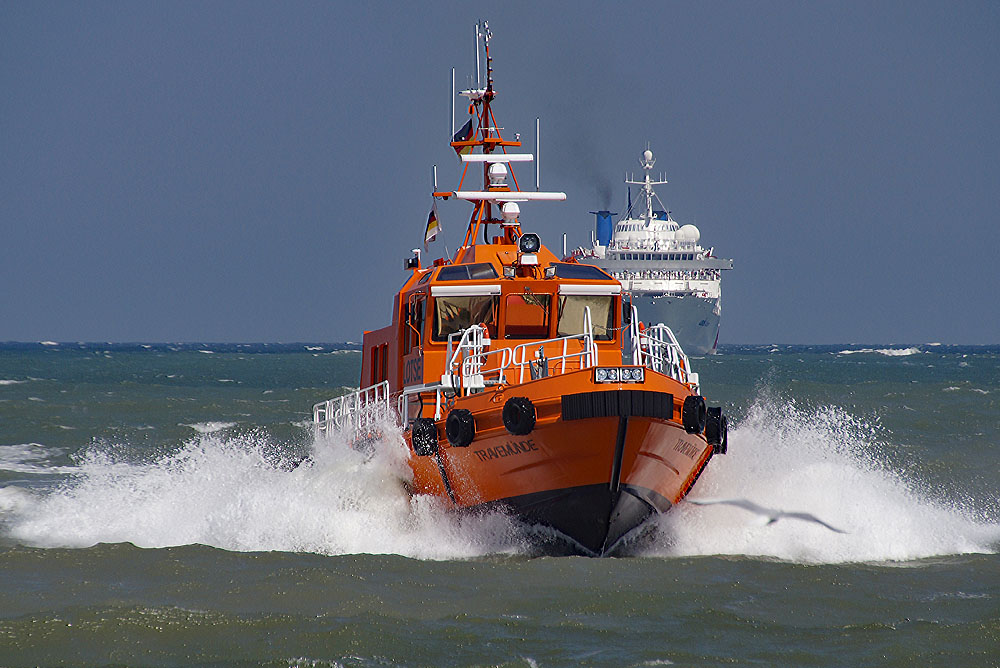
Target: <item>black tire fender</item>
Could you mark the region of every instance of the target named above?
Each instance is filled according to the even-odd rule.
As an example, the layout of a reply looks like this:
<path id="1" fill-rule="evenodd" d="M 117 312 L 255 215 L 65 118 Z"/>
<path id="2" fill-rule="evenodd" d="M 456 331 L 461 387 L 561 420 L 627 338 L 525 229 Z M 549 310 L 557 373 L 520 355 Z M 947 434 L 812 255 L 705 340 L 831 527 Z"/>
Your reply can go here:
<path id="1" fill-rule="evenodd" d="M 475 439 L 475 420 L 471 412 L 466 409 L 454 409 L 449 414 L 446 420 L 446 436 L 451 446 L 456 447 L 466 447 Z"/>
<path id="2" fill-rule="evenodd" d="M 704 397 L 697 395 L 693 395 L 685 398 L 682 409 L 682 423 L 686 432 L 692 434 L 697 434 L 701 433 L 705 430 L 707 418 L 707 409 Z"/>
<path id="3" fill-rule="evenodd" d="M 536 422 L 536 410 L 532 402 L 527 397 L 512 397 L 506 401 L 502 413 L 502 417 L 505 428 L 511 435 L 528 435 L 533 429 Z"/>
<path id="4" fill-rule="evenodd" d="M 728 445 L 728 421 L 726 416 L 722 414 L 722 407 L 709 407 L 707 410 L 707 418 L 705 430 L 706 441 L 713 446 L 713 454 L 726 454 Z"/>
<path id="5" fill-rule="evenodd" d="M 438 450 L 438 434 L 435 422 L 432 418 L 418 418 L 414 420 L 411 429 L 411 444 L 414 451 L 418 456 L 428 456 L 436 454 Z"/>

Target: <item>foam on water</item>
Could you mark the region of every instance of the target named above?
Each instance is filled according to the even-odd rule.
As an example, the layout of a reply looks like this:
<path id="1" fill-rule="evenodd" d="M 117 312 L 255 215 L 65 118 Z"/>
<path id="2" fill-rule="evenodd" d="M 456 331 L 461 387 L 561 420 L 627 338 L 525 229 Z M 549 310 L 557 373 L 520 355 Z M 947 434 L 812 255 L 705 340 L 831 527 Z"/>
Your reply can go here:
<path id="1" fill-rule="evenodd" d="M 201 434 L 207 434 L 232 428 L 237 424 L 234 422 L 216 422 L 210 422 L 187 424 L 183 424 L 179 426 L 185 426 L 190 428 Z"/>
<path id="2" fill-rule="evenodd" d="M 790 402 L 760 398 L 743 421 L 730 432 L 728 455 L 714 458 L 688 498 L 695 500 L 745 499 L 770 509 L 811 514 L 846 533 L 836 533 L 816 523 L 788 517 L 769 524 L 768 518 L 732 505 L 696 505 L 683 502 L 659 520 L 661 538 L 651 553 L 666 556 L 712 555 L 716 554 L 760 556 L 810 563 L 910 560 L 940 555 L 995 552 L 1000 546 L 1000 522 L 958 502 L 935 498 L 904 472 L 890 470 L 885 464 L 887 444 L 879 442 L 883 430 L 836 407 L 805 410 Z"/>
<path id="3" fill-rule="evenodd" d="M 287 452 L 258 435 L 228 436 L 211 433 L 194 438 L 181 451 L 150 463 L 123 462 L 110 448 L 93 448 L 81 459 L 75 477 L 54 492 L 11 492 L 0 499 L 0 516 L 6 515 L 7 534 L 17 542 L 44 547 L 84 547 L 100 543 L 130 542 L 144 548 L 202 544 L 235 551 L 292 551 L 331 554 L 362 553 L 390 553 L 430 559 L 458 558 L 518 550 L 512 521 L 500 514 L 464 518 L 444 511 L 431 498 L 411 498 L 403 486 L 408 474 L 399 431 L 388 429 L 373 458 L 348 447 L 343 436 L 336 434 L 317 440 L 312 456 L 299 465 L 288 459 Z"/>
<path id="4" fill-rule="evenodd" d="M 67 473 L 76 470 L 72 467 L 51 466 L 50 461 L 64 452 L 60 449 L 50 448 L 38 443 L 29 443 L 25 444 L 0 445 L 0 471 L 7 471 L 20 473 L 35 474 Z"/>
<path id="5" fill-rule="evenodd" d="M 60 487 L 28 490 L 13 485 L 0 489 L 0 519 L 9 538 L 25 544 L 49 547 L 84 547 L 99 543 L 131 542 L 143 548 L 203 544 L 234 551 L 293 551 L 329 554 L 378 553 L 429 559 L 465 558 L 500 553 L 528 553 L 517 525 L 501 514 L 472 516 L 449 513 L 433 499 L 408 495 L 405 450 L 399 431 L 386 425 L 373 457 L 348 447 L 346 437 L 337 433 L 317 439 L 310 457 L 298 466 L 287 448 L 255 433 L 210 432 L 196 436 L 175 453 L 147 462 L 132 461 L 120 453 L 131 449 L 96 444 L 67 472 L 70 477 Z M 996 551 L 1000 546 L 998 518 L 931 495 L 903 473 L 887 468 L 885 431 L 836 407 L 803 410 L 793 402 L 760 398 L 744 419 L 730 431 L 729 454 L 714 458 L 693 491 L 691 499 L 746 499 L 767 508 L 810 513 L 847 533 L 839 534 L 811 522 L 786 517 L 774 523 L 739 507 L 682 503 L 657 521 L 662 538 L 642 553 L 652 556 L 743 555 L 810 563 L 908 560 L 941 555 Z M 6 469 L 49 473 L 40 449 L 28 445 L 5 450 Z"/>
<path id="6" fill-rule="evenodd" d="M 862 353 L 876 353 L 888 356 L 909 356 L 923 352 L 917 347 L 910 347 L 903 349 L 896 349 L 892 348 L 880 349 L 866 348 L 854 350 L 848 349 L 840 351 L 835 354 L 842 355 L 846 355 Z"/>

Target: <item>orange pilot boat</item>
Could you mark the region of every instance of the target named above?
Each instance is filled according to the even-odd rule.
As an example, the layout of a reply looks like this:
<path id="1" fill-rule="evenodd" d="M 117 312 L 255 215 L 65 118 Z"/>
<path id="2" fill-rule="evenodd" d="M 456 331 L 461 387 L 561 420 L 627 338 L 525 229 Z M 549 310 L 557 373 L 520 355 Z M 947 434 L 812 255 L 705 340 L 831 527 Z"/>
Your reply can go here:
<path id="1" fill-rule="evenodd" d="M 319 428 L 353 429 L 360 436 L 375 430 L 387 414 L 402 427 L 409 454 L 412 494 L 433 495 L 454 509 L 504 509 L 528 524 L 546 527 L 546 546 L 559 545 L 557 551 L 597 556 L 614 553 L 641 533 L 648 520 L 684 498 L 713 455 L 726 451 L 727 425 L 720 408 L 707 408 L 686 356 L 666 325 L 643 328 L 622 293 L 622 284 L 597 267 L 560 260 L 531 233 L 522 233 L 519 204 L 539 200 L 565 200 L 565 194 L 518 190 L 512 165 L 532 160 L 531 154 L 507 153 L 522 143 L 501 138 L 491 107 L 495 95 L 488 29 L 483 37 L 486 60 L 486 86 L 461 93 L 470 99 L 470 122 L 451 142 L 466 167 L 456 191 L 434 192 L 434 198 L 467 200 L 474 205 L 464 243 L 453 256 L 422 267 L 418 255 L 405 261 L 409 276 L 395 297 L 391 326 L 364 333 L 361 389 L 314 406 L 314 421 Z M 461 189 L 469 170 L 483 175 L 483 190 Z"/>

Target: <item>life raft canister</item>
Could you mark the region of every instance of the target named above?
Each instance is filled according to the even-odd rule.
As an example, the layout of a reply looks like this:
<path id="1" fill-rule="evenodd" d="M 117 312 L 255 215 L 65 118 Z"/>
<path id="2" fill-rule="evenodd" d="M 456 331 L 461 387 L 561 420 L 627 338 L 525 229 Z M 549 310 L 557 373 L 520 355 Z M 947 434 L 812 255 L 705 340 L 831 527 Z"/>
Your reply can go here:
<path id="1" fill-rule="evenodd" d="M 713 454 L 726 454 L 728 447 L 728 421 L 726 416 L 722 414 L 722 407 L 709 407 L 707 410 L 707 420 L 705 430 L 706 439 L 708 443 L 713 446 Z"/>
<path id="2" fill-rule="evenodd" d="M 687 433 L 696 434 L 703 432 L 705 429 L 707 417 L 707 410 L 705 401 L 703 396 L 698 395 L 693 395 L 685 398 L 682 409 L 682 423 Z"/>
<path id="3" fill-rule="evenodd" d="M 527 397 L 512 397 L 506 401 L 502 413 L 502 420 L 507 431 L 513 435 L 528 435 L 533 429 L 536 422 L 536 411 L 532 402 Z"/>
<path id="4" fill-rule="evenodd" d="M 454 409 L 449 414 L 446 421 L 446 435 L 449 442 L 453 447 L 467 447 L 473 440 L 475 436 L 475 421 L 471 411 L 464 409 Z"/>
<path id="5" fill-rule="evenodd" d="M 434 419 L 421 417 L 415 420 L 411 429 L 411 442 L 414 452 L 419 456 L 428 456 L 437 453 L 438 449 L 438 434 Z"/>

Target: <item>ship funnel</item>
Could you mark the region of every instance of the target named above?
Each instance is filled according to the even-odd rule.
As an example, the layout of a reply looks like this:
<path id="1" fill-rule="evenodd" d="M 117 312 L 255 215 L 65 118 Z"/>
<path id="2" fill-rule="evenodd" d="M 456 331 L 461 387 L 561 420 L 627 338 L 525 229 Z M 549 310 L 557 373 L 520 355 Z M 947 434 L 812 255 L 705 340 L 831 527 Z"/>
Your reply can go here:
<path id="1" fill-rule="evenodd" d="M 608 246 L 611 240 L 614 227 L 611 217 L 617 213 L 606 210 L 599 211 L 593 211 L 589 212 L 596 215 L 596 241 L 603 246 Z"/>

